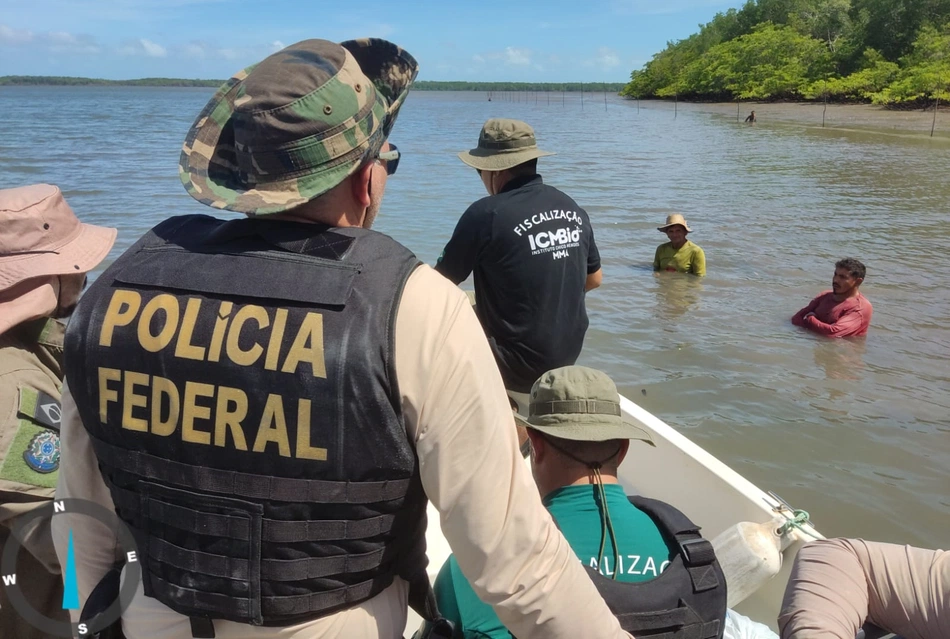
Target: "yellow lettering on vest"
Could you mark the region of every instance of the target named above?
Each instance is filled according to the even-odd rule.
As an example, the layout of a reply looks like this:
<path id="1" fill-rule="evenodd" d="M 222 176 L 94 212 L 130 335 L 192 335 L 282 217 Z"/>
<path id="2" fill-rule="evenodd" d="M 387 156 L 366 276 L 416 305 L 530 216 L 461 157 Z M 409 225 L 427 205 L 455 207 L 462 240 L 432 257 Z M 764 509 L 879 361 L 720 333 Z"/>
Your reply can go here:
<path id="1" fill-rule="evenodd" d="M 114 328 L 118 326 L 126 326 L 133 321 L 141 306 L 141 295 L 134 291 L 120 289 L 114 291 L 105 315 L 100 335 L 99 346 L 111 347 Z"/>
<path id="2" fill-rule="evenodd" d="M 178 325 L 180 308 L 177 298 L 169 294 L 159 294 L 146 304 L 139 319 L 137 332 L 140 345 L 149 352 L 158 352 L 167 346 L 173 338 Z M 152 336 L 151 329 L 152 320 L 160 309 L 164 314 L 164 322 L 158 334 Z"/>
<path id="3" fill-rule="evenodd" d="M 151 386 L 151 414 L 150 433 L 161 436 L 169 436 L 175 432 L 181 412 L 180 395 L 178 389 L 171 380 L 154 375 Z M 163 397 L 168 397 L 169 411 L 167 419 L 162 420 L 162 411 Z"/>
<path id="4" fill-rule="evenodd" d="M 201 300 L 197 298 L 189 298 L 184 315 L 181 328 L 176 345 L 175 356 L 179 358 L 183 358 L 201 361 L 204 360 L 206 350 L 205 347 L 197 346 L 191 344 L 191 340 L 201 305 Z"/>
<path id="5" fill-rule="evenodd" d="M 295 373 L 298 365 L 302 360 L 311 364 L 313 377 L 326 378 L 326 374 L 324 354 L 323 329 L 322 315 L 314 312 L 309 312 L 303 321 L 281 369 L 284 373 Z"/>
<path id="6" fill-rule="evenodd" d="M 145 408 L 147 404 L 147 396 L 136 394 L 135 386 L 149 386 L 149 376 L 145 374 L 131 371 L 124 371 L 122 427 L 129 430 L 144 432 L 148 432 L 148 420 L 132 417 L 133 408 Z"/>
<path id="7" fill-rule="evenodd" d="M 300 399 L 298 405 L 296 448 L 296 458 L 326 461 L 327 457 L 327 449 L 310 446 L 311 434 L 311 400 L 305 399 Z"/>
<path id="8" fill-rule="evenodd" d="M 214 362 L 218 362 L 219 360 L 226 329 L 229 322 L 229 316 L 233 307 L 233 302 L 227 301 L 223 301 L 220 306 L 213 330 L 208 356 L 208 361 Z"/>
<path id="9" fill-rule="evenodd" d="M 246 393 L 239 389 L 222 386 L 218 388 L 215 416 L 214 445 L 220 447 L 226 447 L 226 433 L 229 428 L 236 449 L 247 452 L 247 444 L 241 423 L 248 413 L 248 399 Z"/>
<path id="10" fill-rule="evenodd" d="M 116 369 L 99 367 L 98 372 L 99 396 L 99 409 L 100 421 L 103 425 L 107 423 L 107 414 L 108 402 L 118 402 L 118 394 L 116 390 L 109 389 L 107 383 L 110 381 L 120 381 L 122 376 L 122 372 Z"/>
<path id="11" fill-rule="evenodd" d="M 287 427 L 282 397 L 274 394 L 269 394 L 263 413 L 260 425 L 253 448 L 253 452 L 264 452 L 268 442 L 274 442 L 278 444 L 279 455 L 287 457 L 291 457 Z"/>
<path id="12" fill-rule="evenodd" d="M 229 359 L 236 364 L 243 366 L 252 366 L 263 353 L 263 347 L 256 342 L 249 350 L 242 350 L 239 343 L 243 326 L 248 319 L 255 319 L 259 328 L 264 330 L 269 324 L 269 318 L 265 309 L 254 304 L 241 307 L 236 314 L 228 332 L 226 350 Z"/>
<path id="13" fill-rule="evenodd" d="M 288 314 L 288 310 L 283 308 L 277 308 L 273 326 L 268 343 L 264 366 L 266 370 L 277 371 L 279 353 L 283 338 Z"/>
<path id="14" fill-rule="evenodd" d="M 211 410 L 209 406 L 201 406 L 196 403 L 197 397 L 213 397 L 215 389 L 213 385 L 187 381 L 185 386 L 182 416 L 182 440 L 188 442 L 209 445 L 211 440 L 210 432 L 195 430 L 195 419 L 202 419 L 206 420 L 210 418 Z"/>

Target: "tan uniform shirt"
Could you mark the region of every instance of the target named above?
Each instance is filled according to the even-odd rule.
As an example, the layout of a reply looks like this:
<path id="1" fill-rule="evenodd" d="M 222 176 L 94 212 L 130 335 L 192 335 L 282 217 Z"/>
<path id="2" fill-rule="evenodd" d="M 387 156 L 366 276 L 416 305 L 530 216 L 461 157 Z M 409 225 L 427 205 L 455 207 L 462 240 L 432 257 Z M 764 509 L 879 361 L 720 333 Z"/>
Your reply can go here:
<path id="1" fill-rule="evenodd" d="M 23 455 L 34 436 L 48 430 L 28 416 L 33 414 L 37 392 L 42 392 L 58 400 L 60 395 L 63 325 L 53 320 L 44 319 L 20 324 L 0 336 L 0 525 L 12 530 L 16 517 L 45 504 L 52 499 L 56 482 L 56 474 L 35 472 L 23 459 Z M 54 554 L 48 526 L 37 526 L 22 540 L 23 546 L 28 550 L 52 572 L 59 574 L 58 563 Z"/>
<path id="2" fill-rule="evenodd" d="M 853 639 L 866 620 L 906 639 L 945 639 L 950 636 L 950 552 L 852 539 L 833 539 L 813 542 L 802 548 L 793 567 L 778 621 L 782 639 Z"/>
<path id="3" fill-rule="evenodd" d="M 23 455 L 35 446 L 55 441 L 56 435 L 45 424 L 55 424 L 59 418 L 58 407 L 48 402 L 37 404 L 41 392 L 57 402 L 60 396 L 63 324 L 46 318 L 20 324 L 0 335 L 0 553 L 7 546 L 20 516 L 48 503 L 52 499 L 57 478 L 56 472 L 39 472 L 28 464 Z M 55 555 L 48 518 L 35 519 L 22 533 L 21 547 L 25 552 L 18 553 L 16 569 L 18 587 L 34 608 L 59 621 L 68 619 L 62 610 L 62 589 L 59 564 Z M 22 639 L 42 638 L 45 634 L 29 626 L 9 602 L 4 585 L 0 585 L 0 636 Z M 52 448 L 39 451 L 37 467 L 45 471 L 53 466 Z M 45 411 L 38 422 L 39 411 Z"/>
<path id="4" fill-rule="evenodd" d="M 520 639 L 626 637 L 539 500 L 539 494 L 518 451 L 515 428 L 502 381 L 482 329 L 463 292 L 427 266 L 421 266 L 409 278 L 398 311 L 395 336 L 396 369 L 408 433 L 418 452 L 421 477 L 427 495 L 441 513 L 444 533 L 462 569 L 482 598 L 494 605 L 499 616 Z M 214 621 L 217 639 L 401 638 L 406 622 L 407 584 L 398 578 L 390 588 L 357 607 L 303 624 L 282 628 L 263 628 L 225 621 Z M 90 442 L 68 391 L 64 393 L 63 466 L 56 496 L 91 499 L 113 509 L 112 501 L 98 471 Z M 142 596 L 140 591 L 123 618 L 127 639 L 190 639 L 190 622 L 154 599 Z M 89 524 L 84 516 L 73 525 L 80 597 L 83 601 L 113 560 L 113 533 Z M 65 556 L 67 519 L 61 515 L 53 523 L 59 555 Z"/>

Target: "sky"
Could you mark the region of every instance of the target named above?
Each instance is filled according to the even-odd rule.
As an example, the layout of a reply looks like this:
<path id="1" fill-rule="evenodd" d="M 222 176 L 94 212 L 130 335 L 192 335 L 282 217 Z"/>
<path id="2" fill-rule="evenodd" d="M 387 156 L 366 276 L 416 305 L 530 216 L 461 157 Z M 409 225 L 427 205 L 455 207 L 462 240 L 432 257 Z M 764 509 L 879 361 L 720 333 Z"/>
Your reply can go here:
<path id="1" fill-rule="evenodd" d="M 457 0 L 385 2 L 374 0 L 347 3 L 322 0 L 0 0 L 0 75 L 54 75 L 122 79 L 149 77 L 223 79 L 285 46 L 311 37 L 337 41 L 365 36 L 382 37 L 402 46 L 420 62 L 419 80 L 624 82 L 669 41 L 687 37 L 720 11 L 741 6 L 742 1 L 716 0 L 486 0 L 461 2 Z"/>

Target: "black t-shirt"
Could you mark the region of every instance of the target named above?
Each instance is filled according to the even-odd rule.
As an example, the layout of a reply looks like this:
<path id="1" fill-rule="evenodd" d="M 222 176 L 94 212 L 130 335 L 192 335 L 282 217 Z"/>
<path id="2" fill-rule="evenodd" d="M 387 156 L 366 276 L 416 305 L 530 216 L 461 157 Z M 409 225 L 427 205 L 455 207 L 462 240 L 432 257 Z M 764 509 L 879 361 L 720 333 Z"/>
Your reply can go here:
<path id="1" fill-rule="evenodd" d="M 499 194 L 483 198 L 470 206 L 460 219 L 436 266 L 436 270 L 458 285 L 474 271 L 477 314 L 493 348 L 506 386 L 514 391 L 527 392 L 540 375 L 553 368 L 574 364 L 580 353 L 588 324 L 585 303 L 585 286 L 587 275 L 600 270 L 600 259 L 587 213 L 564 193 L 543 183 L 540 174 L 512 179 Z"/>

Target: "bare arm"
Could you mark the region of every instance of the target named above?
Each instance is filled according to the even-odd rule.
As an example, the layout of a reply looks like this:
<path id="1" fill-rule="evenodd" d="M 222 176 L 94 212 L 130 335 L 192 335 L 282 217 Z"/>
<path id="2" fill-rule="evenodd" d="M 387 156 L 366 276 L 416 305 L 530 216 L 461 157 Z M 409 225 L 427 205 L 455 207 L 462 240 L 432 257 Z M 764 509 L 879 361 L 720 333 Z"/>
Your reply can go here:
<path id="1" fill-rule="evenodd" d="M 599 287 L 602 283 L 603 278 L 602 269 L 599 269 L 593 273 L 588 274 L 586 279 L 585 286 L 585 292 L 592 290 Z"/>

